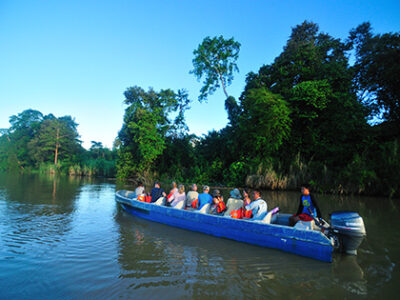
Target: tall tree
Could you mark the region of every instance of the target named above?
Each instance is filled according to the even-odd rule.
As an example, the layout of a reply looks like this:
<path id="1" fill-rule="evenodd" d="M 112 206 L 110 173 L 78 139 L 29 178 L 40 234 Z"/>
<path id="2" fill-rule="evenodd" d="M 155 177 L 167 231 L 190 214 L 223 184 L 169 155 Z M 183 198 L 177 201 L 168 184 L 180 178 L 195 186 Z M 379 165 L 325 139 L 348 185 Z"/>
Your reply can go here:
<path id="1" fill-rule="evenodd" d="M 355 77 L 355 82 L 358 89 L 361 100 L 371 108 L 372 116 L 382 117 L 383 120 L 392 121 L 400 124 L 400 33 L 373 34 L 371 24 L 367 22 L 350 31 L 349 44 L 355 48 L 356 60 L 354 65 Z"/>
<path id="2" fill-rule="evenodd" d="M 28 144 L 28 148 L 31 155 L 37 163 L 53 161 L 56 166 L 58 164 L 60 157 L 63 159 L 71 160 L 78 151 L 80 146 L 79 135 L 77 131 L 77 123 L 69 116 L 57 118 L 52 115 L 47 115 L 41 123 L 38 132 L 32 140 Z"/>
<path id="3" fill-rule="evenodd" d="M 118 175 L 121 177 L 136 177 L 141 176 L 143 172 L 150 170 L 154 161 L 162 154 L 165 147 L 165 136 L 174 128 L 174 125 L 184 123 L 184 106 L 188 104 L 187 99 L 187 94 L 181 92 L 177 94 L 169 89 L 157 92 L 150 88 L 147 92 L 138 86 L 134 86 L 126 90 L 124 94 L 125 98 L 124 102 L 128 105 L 125 111 L 123 126 L 118 135 L 119 143 Z M 169 113 L 179 111 L 178 115 L 179 121 L 172 121 L 169 117 Z"/>
<path id="4" fill-rule="evenodd" d="M 2 135 L 0 139 L 0 169 L 7 170 L 24 170 L 38 167 L 43 162 L 52 162 L 57 165 L 60 159 L 66 160 L 70 162 L 76 161 L 77 157 L 83 151 L 78 138 L 77 125 L 73 119 L 69 116 L 57 118 L 52 114 L 45 116 L 39 111 L 29 109 L 10 117 L 10 128 L 2 131 Z"/>
<path id="5" fill-rule="evenodd" d="M 357 101 L 356 93 L 353 88 L 352 71 L 349 66 L 347 52 L 349 48 L 347 44 L 324 33 L 320 33 L 318 25 L 314 23 L 306 21 L 292 29 L 292 33 L 282 53 L 276 58 L 272 64 L 261 67 L 258 73 L 250 73 L 247 78 L 247 82 L 244 94 L 249 90 L 264 87 L 276 94 L 280 94 L 287 102 L 291 111 L 292 126 L 291 135 L 286 145 L 283 157 L 293 157 L 298 153 L 307 160 L 314 158 L 325 162 L 330 161 L 332 165 L 342 165 L 351 158 L 354 149 L 361 148 L 362 132 L 366 124 L 364 107 Z"/>
<path id="6" fill-rule="evenodd" d="M 235 71 L 239 71 L 236 62 L 238 58 L 240 49 L 240 43 L 233 40 L 233 38 L 225 40 L 222 35 L 218 37 L 206 37 L 193 53 L 194 55 L 193 64 L 194 68 L 190 73 L 194 74 L 199 81 L 204 76 L 203 86 L 200 91 L 199 101 L 201 102 L 207 99 L 208 95 L 212 95 L 221 84 L 226 97 L 227 99 L 229 97 L 226 88 L 233 80 L 233 74 Z"/>
<path id="7" fill-rule="evenodd" d="M 37 133 L 41 123 L 43 119 L 42 113 L 36 110 L 28 109 L 16 115 L 11 116 L 9 121 L 11 125 L 7 131 L 6 140 L 8 152 L 7 156 L 8 158 L 8 165 L 14 169 L 17 167 L 13 166 L 16 163 L 19 169 L 24 169 L 25 167 L 33 165 L 33 160 L 29 153 L 27 146 L 30 140 L 34 138 Z"/>

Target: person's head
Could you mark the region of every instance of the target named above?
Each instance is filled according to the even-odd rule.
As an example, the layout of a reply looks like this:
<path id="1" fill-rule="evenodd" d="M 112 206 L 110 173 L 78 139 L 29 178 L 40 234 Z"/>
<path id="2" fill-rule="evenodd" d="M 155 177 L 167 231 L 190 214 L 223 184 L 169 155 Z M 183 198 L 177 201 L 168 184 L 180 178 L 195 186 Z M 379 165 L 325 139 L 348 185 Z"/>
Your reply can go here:
<path id="1" fill-rule="evenodd" d="M 185 192 L 185 188 L 183 184 L 180 184 L 178 190 L 179 193 L 181 194 Z"/>
<path id="2" fill-rule="evenodd" d="M 192 184 L 191 189 L 193 191 L 197 191 L 197 185 L 196 184 Z"/>
<path id="3" fill-rule="evenodd" d="M 171 185 L 172 187 L 173 188 L 177 188 L 177 184 L 174 180 Z"/>
<path id="4" fill-rule="evenodd" d="M 246 188 L 243 190 L 243 197 L 245 198 L 249 198 L 250 196 L 250 190 Z"/>
<path id="5" fill-rule="evenodd" d="M 236 199 L 241 199 L 241 195 L 239 190 L 236 188 L 230 192 L 230 197 Z"/>
<path id="6" fill-rule="evenodd" d="M 160 183 L 156 181 L 154 185 L 154 187 L 159 188 L 160 188 Z"/>
<path id="7" fill-rule="evenodd" d="M 259 190 L 255 189 L 254 191 L 253 189 L 253 197 L 255 201 L 257 199 L 260 198 L 260 194 L 261 194 Z"/>
<path id="8" fill-rule="evenodd" d="M 138 186 L 143 186 L 143 184 L 140 180 L 138 183 Z"/>
<path id="9" fill-rule="evenodd" d="M 301 185 L 301 192 L 304 196 L 308 196 L 310 193 L 310 185 L 306 183 L 305 183 Z"/>
<path id="10" fill-rule="evenodd" d="M 217 189 L 213 191 L 213 198 L 217 198 L 221 197 L 220 191 Z"/>
<path id="11" fill-rule="evenodd" d="M 203 187 L 203 193 L 209 193 L 209 186 L 205 185 Z"/>

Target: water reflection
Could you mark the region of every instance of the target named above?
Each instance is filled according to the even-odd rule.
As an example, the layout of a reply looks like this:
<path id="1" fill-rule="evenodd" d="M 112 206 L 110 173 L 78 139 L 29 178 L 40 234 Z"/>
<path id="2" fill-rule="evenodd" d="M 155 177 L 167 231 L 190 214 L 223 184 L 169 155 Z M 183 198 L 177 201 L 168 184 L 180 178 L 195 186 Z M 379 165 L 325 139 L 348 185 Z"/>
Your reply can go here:
<path id="1" fill-rule="evenodd" d="M 269 296 L 278 297 L 313 297 L 324 298 L 328 296 L 348 295 L 364 296 L 368 293 L 365 273 L 357 261 L 357 257 L 347 256 L 336 257 L 333 264 L 329 264 L 304 258 L 274 250 L 262 248 L 213 237 L 198 233 L 191 232 L 144 220 L 129 215 L 120 209 L 116 217 L 120 233 L 119 244 L 120 250 L 118 260 L 122 269 L 121 277 L 125 279 L 132 279 L 128 289 L 145 292 L 150 290 L 155 293 L 163 291 L 163 297 L 172 298 L 173 292 L 175 297 L 185 297 L 206 298 L 210 297 L 257 298 Z"/>
<path id="2" fill-rule="evenodd" d="M 365 296 L 368 294 L 367 285 L 367 281 L 365 275 L 365 273 L 357 261 L 357 256 L 338 255 L 333 263 L 333 268 L 334 276 L 337 280 L 340 285 L 346 290 L 356 295 Z"/>
<path id="3" fill-rule="evenodd" d="M 79 299 L 84 293 L 94 299 L 113 290 L 118 271 L 114 247 L 116 234 L 113 230 L 114 186 L 107 183 L 101 183 L 83 178 L 76 178 L 32 175 L 12 177 L 8 175 L 0 175 L 0 294 L 2 299 Z"/>
<path id="4" fill-rule="evenodd" d="M 0 174 L 0 189 L 2 193 L 0 212 L 0 228 L 1 239 L 4 245 L 3 250 L 5 259 L 14 259 L 16 256 L 24 254 L 32 250 L 32 245 L 37 245 L 34 247 L 42 247 L 39 245 L 47 245 L 51 246 L 60 241 L 61 237 L 71 229 L 70 224 L 74 207 L 74 201 L 82 183 L 76 181 L 71 183 L 69 179 L 61 177 L 51 176 L 25 175 L 16 175 L 12 176 L 5 174 Z"/>

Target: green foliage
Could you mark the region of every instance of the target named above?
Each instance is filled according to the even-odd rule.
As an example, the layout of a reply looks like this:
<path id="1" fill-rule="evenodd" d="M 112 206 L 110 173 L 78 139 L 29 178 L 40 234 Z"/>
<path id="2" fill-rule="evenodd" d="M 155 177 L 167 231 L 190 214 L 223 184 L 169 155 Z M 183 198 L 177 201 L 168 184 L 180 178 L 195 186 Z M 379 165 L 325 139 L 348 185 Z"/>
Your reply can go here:
<path id="1" fill-rule="evenodd" d="M 318 81 L 305 81 L 298 84 L 292 89 L 292 95 L 290 98 L 291 103 L 293 107 L 293 113 L 297 118 L 302 119 L 310 120 L 314 119 L 318 117 L 320 112 L 324 110 L 327 106 L 330 99 L 329 99 L 332 92 L 329 83 L 325 80 Z"/>
<path id="2" fill-rule="evenodd" d="M 240 114 L 240 108 L 235 98 L 231 96 L 229 96 L 225 101 L 225 108 L 228 114 L 228 118 L 230 122 L 230 125 L 233 126 L 237 125 L 239 116 Z"/>
<path id="3" fill-rule="evenodd" d="M 355 48 L 356 62 L 354 66 L 355 78 L 355 82 L 361 98 L 363 102 L 370 107 L 374 116 L 382 116 L 384 120 L 394 121 L 400 124 L 400 33 L 389 33 L 373 35 L 370 22 L 367 22 L 350 31 L 349 44 Z"/>
<path id="4" fill-rule="evenodd" d="M 258 157 L 263 158 L 270 156 L 273 152 L 278 150 L 284 140 L 288 138 L 290 131 L 291 120 L 289 116 L 290 112 L 287 102 L 280 96 L 272 93 L 263 87 L 258 89 L 250 89 L 241 99 L 241 113 L 239 123 L 240 129 L 244 138 L 243 142 L 249 141 L 246 152 Z"/>
<path id="5" fill-rule="evenodd" d="M 163 152 L 166 147 L 165 143 L 165 139 L 167 135 L 184 131 L 184 111 L 190 102 L 186 92 L 181 90 L 176 93 L 171 90 L 163 90 L 156 92 L 151 88 L 146 92 L 141 88 L 136 86 L 127 89 L 124 94 L 126 98 L 125 103 L 129 105 L 125 110 L 124 123 L 118 137 L 120 145 L 119 151 L 118 172 L 118 177 L 137 177 L 144 172 L 150 171 L 154 162 Z M 173 122 L 169 118 L 170 112 L 179 112 L 177 117 Z"/>
<path id="6" fill-rule="evenodd" d="M 367 164 L 368 160 L 366 158 L 356 154 L 353 159 L 340 174 L 340 184 L 346 192 L 361 194 L 367 192 L 367 191 L 371 192 L 374 187 L 372 186 L 374 182 L 376 182 L 378 178 L 377 178 L 375 173 L 372 169 L 370 165 Z"/>
<path id="7" fill-rule="evenodd" d="M 79 176 L 106 176 L 110 177 L 115 175 L 115 166 L 116 152 L 103 147 L 100 143 L 92 142 L 92 147 L 88 152 L 81 147 L 77 130 L 77 125 L 73 119 L 69 116 L 57 118 L 51 114 L 44 117 L 40 112 L 33 110 L 26 110 L 15 116 L 10 117 L 10 128 L 1 130 L 0 143 L 0 170 L 10 172 L 35 172 L 55 174 L 67 174 Z M 54 161 L 57 153 L 57 163 Z"/>
<path id="8" fill-rule="evenodd" d="M 195 137 L 187 134 L 185 127 L 178 128 L 167 116 L 172 111 L 178 111 L 173 103 L 177 98 L 172 91 L 165 92 L 170 98 L 161 99 L 161 95 L 151 90 L 145 92 L 138 87 L 129 92 L 135 96 L 130 98 L 124 120 L 124 126 L 117 141 L 119 148 L 118 174 L 123 177 L 132 176 L 142 169 L 153 170 L 158 178 L 190 182 L 218 184 L 274 189 L 297 189 L 302 182 L 310 182 L 316 191 L 324 192 L 374 194 L 393 196 L 399 193 L 399 161 L 398 140 L 399 132 L 395 117 L 396 102 L 392 98 L 390 107 L 382 102 L 397 93 L 392 83 L 398 80 L 396 62 L 388 63 L 397 57 L 397 34 L 373 36 L 368 26 L 358 28 L 347 43 L 320 32 L 317 24 L 306 21 L 294 28 L 281 54 L 270 64 L 262 66 L 258 72 L 248 74 L 244 91 L 238 101 L 227 94 L 225 87 L 233 78 L 240 45 L 232 39 L 227 41 L 221 37 L 212 39 L 207 37 L 194 53 L 192 73 L 199 79 L 205 77 L 199 100 L 204 100 L 222 84 L 226 96 L 225 107 L 228 113 L 229 125 L 218 131 L 213 130 L 203 137 Z M 386 113 L 391 115 L 387 122 L 377 126 L 367 124 L 367 117 L 370 109 L 362 95 L 362 88 L 374 92 Z M 353 69 L 349 64 L 349 52 L 356 46 L 356 64 Z M 376 91 L 367 85 L 373 82 L 371 78 L 376 78 Z M 162 108 L 155 111 L 155 106 Z"/>
<path id="9" fill-rule="evenodd" d="M 119 177 L 138 179 L 147 182 L 156 178 L 166 181 L 173 179 L 183 183 L 243 185 L 271 189 L 297 189 L 301 182 L 310 182 L 315 190 L 320 192 L 351 193 L 393 196 L 399 195 L 400 186 L 399 115 L 399 81 L 400 41 L 398 33 L 374 35 L 368 22 L 351 31 L 349 39 L 346 43 L 320 32 L 317 23 L 304 22 L 294 28 L 282 52 L 274 61 L 247 75 L 245 90 L 238 100 L 226 93 L 226 86 L 233 80 L 240 44 L 232 39 L 226 40 L 222 37 L 206 38 L 194 52 L 193 73 L 198 79 L 205 78 L 199 99 L 203 101 L 222 85 L 226 97 L 225 104 L 229 120 L 226 127 L 218 131 L 213 130 L 201 137 L 189 135 L 184 115 L 190 104 L 187 92 L 183 89 L 176 92 L 169 89 L 157 92 L 150 88 L 146 91 L 137 86 L 129 88 L 124 92 L 126 108 L 122 127 L 112 150 L 103 147 L 101 143 L 93 141 L 89 152 L 81 147 L 75 121 L 69 116 L 57 118 L 52 115 L 44 116 L 36 110 L 27 110 L 10 118 L 10 128 L 0 130 L 0 170 L 26 172 L 38 169 L 42 172 L 68 174 L 74 176 L 113 176 L 116 171 Z M 366 121 L 371 117 L 383 116 L 384 123 L 373 126 Z M 355 53 L 355 63 L 353 67 L 348 64 L 351 51 Z M 60 160 L 55 163 L 55 152 Z"/>
<path id="10" fill-rule="evenodd" d="M 224 171 L 224 181 L 227 185 L 232 186 L 243 186 L 244 183 L 248 174 L 249 174 L 249 166 L 248 162 L 241 161 L 237 161 L 230 164 L 229 168 Z"/>
<path id="11" fill-rule="evenodd" d="M 10 117 L 10 123 L 11 125 L 9 129 L 4 130 L 2 145 L 0 146 L 2 154 L 2 161 L 7 163 L 3 163 L 5 170 L 16 170 L 18 169 L 22 171 L 26 168 L 32 166 L 33 161 L 29 154 L 29 150 L 26 146 L 31 139 L 34 138 L 43 119 L 43 115 L 38 111 L 29 109 Z"/>
<path id="12" fill-rule="evenodd" d="M 50 115 L 45 117 L 43 121 L 41 122 L 36 134 L 27 144 L 27 148 L 31 157 L 39 164 L 43 162 L 55 161 L 57 154 L 57 159 L 71 160 L 73 159 L 73 155 L 79 151 L 80 143 L 78 139 L 79 135 L 77 131 L 77 125 L 70 116 L 59 118 Z"/>
<path id="13" fill-rule="evenodd" d="M 400 189 L 400 149 L 399 144 L 400 140 L 399 137 L 391 141 L 382 141 L 371 146 L 368 152 L 368 157 L 366 161 L 370 170 L 374 171 L 375 177 L 367 184 L 368 186 L 367 193 L 374 194 L 379 194 L 389 196 L 399 195 Z"/>
<path id="14" fill-rule="evenodd" d="M 352 71 L 348 63 L 348 45 L 324 33 L 319 33 L 318 25 L 310 22 L 305 22 L 293 28 L 292 33 L 283 51 L 272 64 L 261 67 L 258 73 L 250 73 L 247 78 L 247 82 L 244 95 L 250 90 L 257 88 L 264 87 L 275 93 L 279 94 L 286 100 L 291 111 L 290 119 L 292 120 L 291 133 L 279 156 L 288 166 L 299 151 L 301 156 L 308 160 L 312 159 L 325 162 L 329 168 L 339 168 L 344 166 L 352 160 L 354 150 L 359 151 L 367 124 L 366 119 L 366 111 L 357 100 L 356 94 L 353 88 Z"/>
<path id="15" fill-rule="evenodd" d="M 194 52 L 193 66 L 194 68 L 190 73 L 194 74 L 199 81 L 204 76 L 203 86 L 200 91 L 199 101 L 207 100 L 208 95 L 212 94 L 222 85 L 226 97 L 228 97 L 226 90 L 226 86 L 232 82 L 234 71 L 239 71 L 236 62 L 237 61 L 240 49 L 240 43 L 236 42 L 233 38 L 225 40 L 222 35 L 218 37 L 206 37 Z"/>

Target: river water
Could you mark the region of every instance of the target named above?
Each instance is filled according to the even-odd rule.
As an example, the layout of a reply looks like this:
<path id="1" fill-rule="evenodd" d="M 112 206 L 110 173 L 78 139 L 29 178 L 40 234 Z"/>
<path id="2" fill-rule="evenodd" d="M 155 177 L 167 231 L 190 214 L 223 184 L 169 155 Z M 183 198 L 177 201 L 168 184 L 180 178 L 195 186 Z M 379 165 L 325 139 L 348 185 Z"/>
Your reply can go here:
<path id="1" fill-rule="evenodd" d="M 125 299 L 129 298 L 172 299 L 242 298 L 263 299 L 270 297 L 280 299 L 368 299 L 372 298 L 397 299 L 400 291 L 400 235 L 399 200 L 360 197 L 318 196 L 321 212 L 326 218 L 329 212 L 337 210 L 356 210 L 363 217 L 367 231 L 367 238 L 360 246 L 358 256 L 335 255 L 333 263 L 326 263 L 286 253 L 183 230 L 139 219 L 124 212 L 115 201 L 115 189 L 133 189 L 130 185 L 116 184 L 111 180 L 31 175 L 20 176 L 0 174 L 0 299 Z M 298 193 L 288 192 L 263 192 L 263 198 L 267 200 L 269 208 L 279 206 L 283 212 L 293 212 L 297 209 Z"/>

